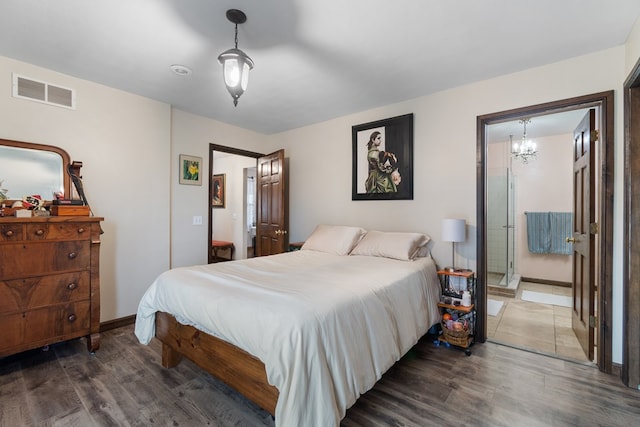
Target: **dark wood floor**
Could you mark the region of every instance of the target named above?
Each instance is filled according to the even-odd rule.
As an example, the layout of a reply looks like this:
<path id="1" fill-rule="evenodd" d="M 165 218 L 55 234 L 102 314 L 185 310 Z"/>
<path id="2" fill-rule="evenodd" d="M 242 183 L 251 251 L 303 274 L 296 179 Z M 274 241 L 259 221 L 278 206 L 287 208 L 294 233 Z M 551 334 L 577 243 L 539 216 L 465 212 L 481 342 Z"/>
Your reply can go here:
<path id="1" fill-rule="evenodd" d="M 585 426 L 589 425 L 624 426 L 638 425 L 640 421 L 640 392 L 624 387 L 618 378 L 600 373 L 596 368 L 489 343 L 473 345 L 471 357 L 456 349 L 436 346 L 425 338 L 347 412 L 342 426 Z M 155 339 L 149 347 L 137 344 L 131 325 L 106 332 L 102 336 L 101 349 L 94 355 L 88 355 L 83 339 L 53 346 L 48 351 L 36 350 L 0 359 L 0 426 L 274 426 L 270 416 L 186 360 L 176 368 L 167 370 L 160 367 L 160 345 Z"/>

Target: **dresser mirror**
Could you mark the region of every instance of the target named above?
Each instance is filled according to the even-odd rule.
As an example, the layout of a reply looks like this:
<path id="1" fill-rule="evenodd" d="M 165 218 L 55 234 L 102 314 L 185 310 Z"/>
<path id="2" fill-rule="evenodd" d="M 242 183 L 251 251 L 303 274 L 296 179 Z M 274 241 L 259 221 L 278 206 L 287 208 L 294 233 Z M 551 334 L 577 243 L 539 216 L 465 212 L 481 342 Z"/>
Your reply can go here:
<path id="1" fill-rule="evenodd" d="M 62 192 L 65 197 L 70 198 L 71 192 L 70 177 L 66 172 L 70 162 L 70 158 L 67 152 L 58 147 L 46 145 L 24 142 L 0 139 L 0 188 L 8 190 L 4 194 L 7 200 L 20 200 L 27 195 L 40 195 L 43 200 L 53 200 L 55 192 Z"/>

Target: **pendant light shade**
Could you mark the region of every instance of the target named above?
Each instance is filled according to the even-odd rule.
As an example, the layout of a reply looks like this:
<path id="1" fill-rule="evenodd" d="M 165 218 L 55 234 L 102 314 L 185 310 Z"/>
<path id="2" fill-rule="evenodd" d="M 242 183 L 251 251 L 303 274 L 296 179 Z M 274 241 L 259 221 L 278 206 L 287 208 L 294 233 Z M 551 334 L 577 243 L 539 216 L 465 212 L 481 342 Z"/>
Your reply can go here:
<path id="1" fill-rule="evenodd" d="M 234 105 L 237 105 L 238 98 L 243 94 L 246 89 L 248 84 L 249 72 L 253 67 L 253 61 L 242 51 L 236 48 L 232 48 L 219 55 L 218 60 L 222 64 L 224 80 L 226 86 L 234 101 Z"/>
<path id="2" fill-rule="evenodd" d="M 238 24 L 246 22 L 246 16 L 242 11 L 235 9 L 229 9 L 226 14 L 228 20 L 235 24 L 235 47 L 227 50 L 218 56 L 218 60 L 222 64 L 224 80 L 227 89 L 231 95 L 235 106 L 237 107 L 238 99 L 244 92 L 247 88 L 249 75 L 250 70 L 253 68 L 254 64 L 250 57 L 246 55 L 243 51 L 237 48 L 238 43 L 237 30 Z"/>

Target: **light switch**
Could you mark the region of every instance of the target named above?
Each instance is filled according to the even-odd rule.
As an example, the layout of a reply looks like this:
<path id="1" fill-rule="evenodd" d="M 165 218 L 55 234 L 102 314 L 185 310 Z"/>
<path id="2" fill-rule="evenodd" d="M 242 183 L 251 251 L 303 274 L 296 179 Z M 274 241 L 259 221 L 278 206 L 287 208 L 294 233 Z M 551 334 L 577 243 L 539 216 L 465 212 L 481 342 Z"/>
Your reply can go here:
<path id="1" fill-rule="evenodd" d="M 193 216 L 193 225 L 202 225 L 202 216 Z"/>

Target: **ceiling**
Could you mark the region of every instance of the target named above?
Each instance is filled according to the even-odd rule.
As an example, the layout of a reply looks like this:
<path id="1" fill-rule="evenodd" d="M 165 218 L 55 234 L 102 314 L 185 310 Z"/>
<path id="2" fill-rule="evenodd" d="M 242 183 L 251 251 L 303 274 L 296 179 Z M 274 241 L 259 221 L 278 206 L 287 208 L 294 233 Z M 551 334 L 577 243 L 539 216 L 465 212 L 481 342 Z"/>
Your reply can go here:
<path id="1" fill-rule="evenodd" d="M 588 108 L 584 108 L 568 111 L 558 112 L 532 117 L 531 116 L 523 117 L 530 120 L 526 129 L 528 139 L 535 139 L 543 137 L 567 134 L 572 136 L 574 130 L 578 125 L 588 110 Z M 487 127 L 487 143 L 498 143 L 510 140 L 510 134 L 515 142 L 522 139 L 524 128 L 524 124 L 518 119 L 506 122 L 492 124 Z"/>
<path id="2" fill-rule="evenodd" d="M 1 0 L 0 5 L 0 55 L 172 104 L 175 108 L 266 134 L 271 134 L 433 93 L 449 88 L 609 48 L 623 44 L 640 12 L 640 0 L 324 0 L 320 1 L 298 0 Z M 235 108 L 224 86 L 217 55 L 234 45 L 234 26 L 224 16 L 228 8 L 242 9 L 249 19 L 238 27 L 238 46 L 255 61 L 248 88 Z M 191 68 L 193 74 L 183 77 L 170 71 L 171 64 L 180 64 Z"/>

